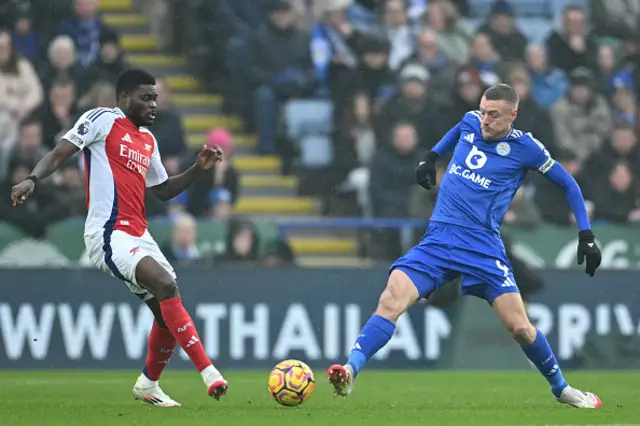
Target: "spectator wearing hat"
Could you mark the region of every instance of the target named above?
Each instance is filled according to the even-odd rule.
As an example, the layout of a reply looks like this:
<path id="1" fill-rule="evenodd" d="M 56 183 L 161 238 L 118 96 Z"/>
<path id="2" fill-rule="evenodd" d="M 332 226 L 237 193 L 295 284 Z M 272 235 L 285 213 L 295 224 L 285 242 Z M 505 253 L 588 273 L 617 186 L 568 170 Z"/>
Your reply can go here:
<path id="1" fill-rule="evenodd" d="M 124 57 L 124 53 L 120 46 L 119 35 L 114 30 L 104 27 L 100 34 L 99 43 L 99 52 L 95 61 L 86 69 L 84 78 L 80 88 L 80 93 L 85 93 L 93 85 L 98 82 L 103 82 L 115 85 L 119 75 L 128 67 Z"/>
<path id="2" fill-rule="evenodd" d="M 527 64 L 532 84 L 531 97 L 539 106 L 546 110 L 550 109 L 566 94 L 569 85 L 565 72 L 558 68 L 551 68 L 548 63 L 547 54 L 544 46 L 533 43 L 528 46 L 526 56 Z"/>
<path id="3" fill-rule="evenodd" d="M 398 81 L 399 92 L 387 102 L 380 114 L 376 131 L 378 141 L 392 141 L 392 133 L 396 124 L 400 122 L 411 123 L 416 130 L 420 147 L 426 150 L 431 148 L 447 131 L 439 121 L 438 106 L 434 103 L 429 101 L 428 91 L 430 75 L 428 70 L 419 64 L 410 63 L 401 70 Z"/>
<path id="4" fill-rule="evenodd" d="M 556 104 L 552 111 L 552 118 L 554 125 L 556 143 L 558 148 L 573 153 L 580 162 L 584 161 L 594 152 L 598 150 L 609 135 L 612 127 L 612 120 L 610 108 L 605 98 L 594 92 L 595 81 L 593 73 L 587 68 L 581 67 L 572 71 L 569 77 L 570 88 L 568 94 Z"/>
<path id="5" fill-rule="evenodd" d="M 217 128 L 210 131 L 207 138 L 207 146 L 220 146 L 224 154 L 224 159 L 209 172 L 200 174 L 190 188 L 172 200 L 173 204 L 180 204 L 190 213 L 196 217 L 227 217 L 231 215 L 239 194 L 239 174 L 231 161 L 235 147 L 232 135 L 227 129 Z M 191 165 L 199 149 L 196 149 L 184 159 L 183 169 Z"/>
<path id="6" fill-rule="evenodd" d="M 511 60 L 520 60 L 524 58 L 525 50 L 528 42 L 526 38 L 517 27 L 515 23 L 513 7 L 505 0 L 498 0 L 492 6 L 489 21 L 478 30 L 488 35 L 491 40 L 494 47 L 502 59 L 506 61 Z"/>
<path id="7" fill-rule="evenodd" d="M 550 65 L 561 69 L 568 73 L 578 67 L 585 67 L 593 70 L 597 69 L 596 60 L 597 62 L 598 44 L 594 35 L 590 34 L 587 27 L 587 19 L 583 8 L 575 5 L 569 5 L 564 12 L 561 27 L 556 30 L 550 35 L 546 41 L 548 52 Z"/>
<path id="8" fill-rule="evenodd" d="M 277 0 L 268 8 L 268 24 L 258 31 L 251 45 L 251 61 L 250 72 L 255 90 L 254 105 L 254 116 L 259 137 L 258 148 L 261 153 L 274 153 L 276 149 L 276 139 L 280 105 L 289 98 L 304 97 L 310 94 L 314 84 L 308 34 L 295 26 L 295 15 L 289 4 L 283 0 Z"/>
<path id="9" fill-rule="evenodd" d="M 179 173 L 181 165 L 181 157 L 187 152 L 187 148 L 185 140 L 185 134 L 181 117 L 178 111 L 173 107 L 170 94 L 163 79 L 156 79 L 157 101 L 156 99 L 157 106 L 156 117 L 151 128 L 158 142 L 159 151 L 167 172 L 171 176 Z"/>

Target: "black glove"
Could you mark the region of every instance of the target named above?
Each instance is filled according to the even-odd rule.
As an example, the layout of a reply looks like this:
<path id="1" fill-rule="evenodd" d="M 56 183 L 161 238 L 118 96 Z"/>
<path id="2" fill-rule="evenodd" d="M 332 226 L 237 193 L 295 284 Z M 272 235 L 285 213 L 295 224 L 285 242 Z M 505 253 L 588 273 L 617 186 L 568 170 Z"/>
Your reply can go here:
<path id="1" fill-rule="evenodd" d="M 419 164 L 416 169 L 416 183 L 428 190 L 431 190 L 436 184 L 436 170 L 435 163 L 438 158 L 438 154 L 432 151 L 428 151 L 425 155 L 423 159 Z"/>
<path id="2" fill-rule="evenodd" d="M 577 252 L 577 260 L 579 265 L 583 264 L 586 256 L 586 273 L 592 277 L 593 277 L 597 269 L 601 263 L 601 252 L 595 241 L 594 233 L 590 230 L 584 230 L 579 232 L 579 240 Z"/>

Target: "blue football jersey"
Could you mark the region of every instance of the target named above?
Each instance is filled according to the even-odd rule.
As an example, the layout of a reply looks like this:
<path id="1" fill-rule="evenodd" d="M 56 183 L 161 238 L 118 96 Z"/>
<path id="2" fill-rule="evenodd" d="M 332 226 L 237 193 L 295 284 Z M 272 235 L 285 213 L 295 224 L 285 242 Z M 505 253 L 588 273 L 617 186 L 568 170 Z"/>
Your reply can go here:
<path id="1" fill-rule="evenodd" d="M 516 192 L 523 182 L 528 170 L 537 170 L 544 175 L 555 163 L 544 146 L 530 134 L 514 129 L 504 138 L 498 141 L 485 141 L 482 136 L 479 110 L 466 113 L 458 126 L 459 133 L 452 157 L 441 182 L 434 211 L 430 220 L 471 228 L 498 231 L 504 216 Z"/>

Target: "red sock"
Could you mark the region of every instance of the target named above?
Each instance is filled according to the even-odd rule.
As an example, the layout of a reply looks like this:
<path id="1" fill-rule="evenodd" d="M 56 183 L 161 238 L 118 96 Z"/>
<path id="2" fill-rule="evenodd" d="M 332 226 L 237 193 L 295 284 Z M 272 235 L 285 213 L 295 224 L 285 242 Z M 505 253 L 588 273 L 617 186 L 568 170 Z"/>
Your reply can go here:
<path id="1" fill-rule="evenodd" d="M 148 350 L 145 367 L 143 371 L 146 377 L 153 381 L 157 381 L 174 352 L 176 345 L 176 340 L 169 330 L 160 327 L 155 320 L 148 340 Z"/>
<path id="2" fill-rule="evenodd" d="M 168 328 L 176 340 L 187 354 L 199 372 L 212 364 L 203 347 L 191 317 L 182 305 L 180 297 L 174 297 L 160 302 L 161 311 Z"/>

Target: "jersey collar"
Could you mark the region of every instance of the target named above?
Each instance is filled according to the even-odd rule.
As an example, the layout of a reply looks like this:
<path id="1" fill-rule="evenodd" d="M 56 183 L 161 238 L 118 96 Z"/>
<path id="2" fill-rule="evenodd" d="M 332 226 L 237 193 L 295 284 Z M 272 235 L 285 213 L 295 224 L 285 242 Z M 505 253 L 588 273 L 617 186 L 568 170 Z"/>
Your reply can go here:
<path id="1" fill-rule="evenodd" d="M 509 131 L 505 137 L 504 138 L 504 139 L 508 139 L 509 138 L 513 135 L 514 129 L 513 127 L 510 127 Z"/>

